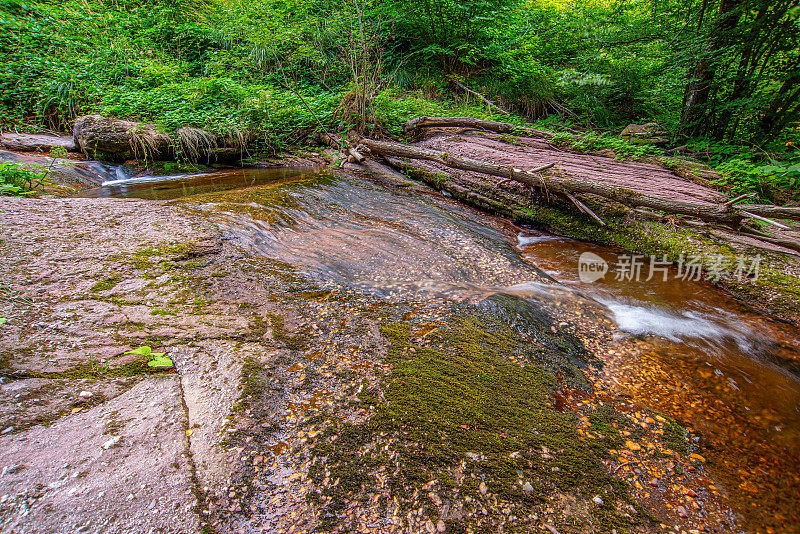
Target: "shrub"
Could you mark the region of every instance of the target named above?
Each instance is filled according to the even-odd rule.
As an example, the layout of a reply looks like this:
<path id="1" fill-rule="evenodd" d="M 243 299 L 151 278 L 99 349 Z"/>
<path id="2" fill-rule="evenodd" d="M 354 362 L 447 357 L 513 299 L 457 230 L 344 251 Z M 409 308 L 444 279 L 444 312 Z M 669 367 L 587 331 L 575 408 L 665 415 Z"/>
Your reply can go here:
<path id="1" fill-rule="evenodd" d="M 46 176 L 47 172 L 38 173 L 12 162 L 0 163 L 0 196 L 23 196 L 28 195 L 34 192 L 34 188 L 40 186 Z"/>

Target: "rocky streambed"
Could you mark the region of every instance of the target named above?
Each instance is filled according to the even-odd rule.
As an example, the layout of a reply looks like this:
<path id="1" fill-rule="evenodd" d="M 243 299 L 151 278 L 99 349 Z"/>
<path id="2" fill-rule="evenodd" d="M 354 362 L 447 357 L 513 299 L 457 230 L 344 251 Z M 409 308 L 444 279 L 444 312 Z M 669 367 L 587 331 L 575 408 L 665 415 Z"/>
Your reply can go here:
<path id="1" fill-rule="evenodd" d="M 2 381 L 0 419 L 0 510 L 3 532 L 345 532 L 681 532 L 792 531 L 797 523 L 795 422 L 797 379 L 766 361 L 781 410 L 754 389 L 732 389 L 733 365 L 647 335 L 626 333 L 611 310 L 531 256 L 532 234 L 419 186 L 396 188 L 340 174 L 282 179 L 253 188 L 202 194 L 168 202 L 133 199 L 2 199 L 0 294 Z M 707 425 L 718 412 L 753 439 L 728 448 Z M 144 347 L 166 355 L 175 368 L 152 368 L 141 354 L 125 354 Z M 792 350 L 792 337 L 776 341 L 763 334 L 765 350 Z M 738 456 L 742 473 L 725 466 Z"/>

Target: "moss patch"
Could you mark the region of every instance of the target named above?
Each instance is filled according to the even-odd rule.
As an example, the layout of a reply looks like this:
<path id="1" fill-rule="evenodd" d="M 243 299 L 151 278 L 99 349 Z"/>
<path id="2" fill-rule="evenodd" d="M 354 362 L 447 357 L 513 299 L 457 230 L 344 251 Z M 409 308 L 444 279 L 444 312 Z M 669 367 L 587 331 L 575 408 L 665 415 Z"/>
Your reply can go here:
<path id="1" fill-rule="evenodd" d="M 121 281 L 121 277 L 110 277 L 96 283 L 91 289 L 91 291 L 96 292 L 100 292 L 109 290 L 113 288 Z"/>
<path id="2" fill-rule="evenodd" d="M 508 529 L 510 514 L 517 518 L 514 529 L 528 531 L 534 523 L 530 518 L 545 505 L 549 496 L 568 493 L 589 504 L 587 517 L 573 520 L 603 532 L 631 526 L 636 520 L 616 514 L 617 502 L 632 502 L 622 482 L 610 477 L 602 461 L 606 454 L 576 431 L 576 414 L 559 410 L 554 394 L 580 373 L 569 357 L 532 336 L 522 335 L 503 322 L 473 309 L 471 314 L 460 314 L 423 339 L 415 339 L 412 325 L 406 322 L 387 324 L 380 330 L 390 343 L 387 358 L 394 368 L 383 384 L 383 401 L 378 403 L 372 393 L 362 395 L 362 401 L 375 405 L 375 416 L 361 424 L 338 423 L 329 428 L 315 446 L 311 475 L 323 490 L 318 500 L 326 519 L 323 529 L 335 526 L 351 502 L 380 499 L 399 503 L 401 517 L 416 508 L 418 522 L 443 520 L 454 531 L 462 531 L 466 524 L 493 531 L 502 523 Z M 379 495 L 381 473 L 389 473 L 389 495 Z M 464 511 L 459 518 L 450 516 L 437 499 Z M 602 495 L 603 505 L 594 505 L 590 501 L 594 495 Z M 433 490 L 438 498 L 424 497 Z"/>

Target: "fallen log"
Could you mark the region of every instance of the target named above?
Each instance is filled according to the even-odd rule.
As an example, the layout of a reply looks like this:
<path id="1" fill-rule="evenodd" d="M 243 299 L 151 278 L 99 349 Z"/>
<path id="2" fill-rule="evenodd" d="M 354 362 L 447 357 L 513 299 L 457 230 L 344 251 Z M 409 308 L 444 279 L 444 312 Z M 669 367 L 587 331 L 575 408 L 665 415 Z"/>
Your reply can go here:
<path id="1" fill-rule="evenodd" d="M 467 117 L 429 117 L 421 116 L 406 122 L 403 127 L 405 132 L 413 132 L 420 129 L 438 127 L 438 128 L 451 127 L 470 128 L 482 130 L 487 130 L 503 134 L 511 134 L 524 137 L 551 139 L 554 135 L 554 133 L 526 127 L 519 126 L 507 123 L 479 119 Z"/>
<path id="2" fill-rule="evenodd" d="M 756 215 L 773 218 L 800 221 L 800 207 L 787 207 L 771 205 L 751 204 L 736 204 L 730 207 L 737 210 L 743 210 Z"/>
<path id="3" fill-rule="evenodd" d="M 590 182 L 568 177 L 536 175 L 525 172 L 517 172 L 512 168 L 465 158 L 453 156 L 446 153 L 396 143 L 377 141 L 369 139 L 362 139 L 361 143 L 373 152 L 383 155 L 431 161 L 456 169 L 495 176 L 512 180 L 537 188 L 541 188 L 561 193 L 587 193 L 597 195 L 633 207 L 644 207 L 672 213 L 694 216 L 701 219 L 729 224 L 737 224 L 743 219 L 739 213 L 729 211 L 724 206 L 686 202 L 651 196 L 634 191 L 597 182 Z"/>
<path id="4" fill-rule="evenodd" d="M 357 170 L 369 173 L 381 179 L 386 182 L 403 187 L 413 186 L 417 184 L 404 175 L 392 168 L 371 159 L 365 158 L 360 162 L 354 163 L 348 163 L 348 165 Z"/>
<path id="5" fill-rule="evenodd" d="M 439 173 L 432 172 L 418 165 L 392 157 L 385 157 L 388 163 L 397 169 L 401 169 L 437 190 L 445 191 L 455 198 L 490 212 L 510 217 L 517 222 L 526 222 L 502 203 L 458 184 Z"/>

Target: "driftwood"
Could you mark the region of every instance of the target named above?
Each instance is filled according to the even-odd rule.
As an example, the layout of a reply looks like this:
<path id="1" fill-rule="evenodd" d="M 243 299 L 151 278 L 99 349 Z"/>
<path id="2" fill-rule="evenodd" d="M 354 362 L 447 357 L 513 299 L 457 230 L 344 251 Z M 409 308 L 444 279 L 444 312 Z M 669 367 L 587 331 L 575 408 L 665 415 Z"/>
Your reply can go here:
<path id="1" fill-rule="evenodd" d="M 694 216 L 701 219 L 729 224 L 738 224 L 743 216 L 723 206 L 693 203 L 668 199 L 647 195 L 622 188 L 610 186 L 599 182 L 590 182 L 562 176 L 544 176 L 531 171 L 518 172 L 512 168 L 465 158 L 457 157 L 444 153 L 402 144 L 363 139 L 361 143 L 375 153 L 382 155 L 431 161 L 461 170 L 491 175 L 519 182 L 535 188 L 542 188 L 564 194 L 585 193 L 594 194 L 633 207 L 644 207 L 678 214 Z"/>
<path id="2" fill-rule="evenodd" d="M 405 123 L 403 128 L 405 132 L 413 132 L 422 128 L 445 127 L 471 128 L 481 130 L 487 130 L 503 134 L 511 134 L 522 137 L 526 137 L 550 139 L 555 135 L 551 132 L 505 123 L 466 117 L 426 117 L 422 116 L 411 120 Z"/>
<path id="3" fill-rule="evenodd" d="M 790 227 L 759 215 L 757 215 L 745 210 L 738 210 L 741 214 L 749 218 L 775 226 L 782 229 L 788 230 L 792 229 Z"/>

